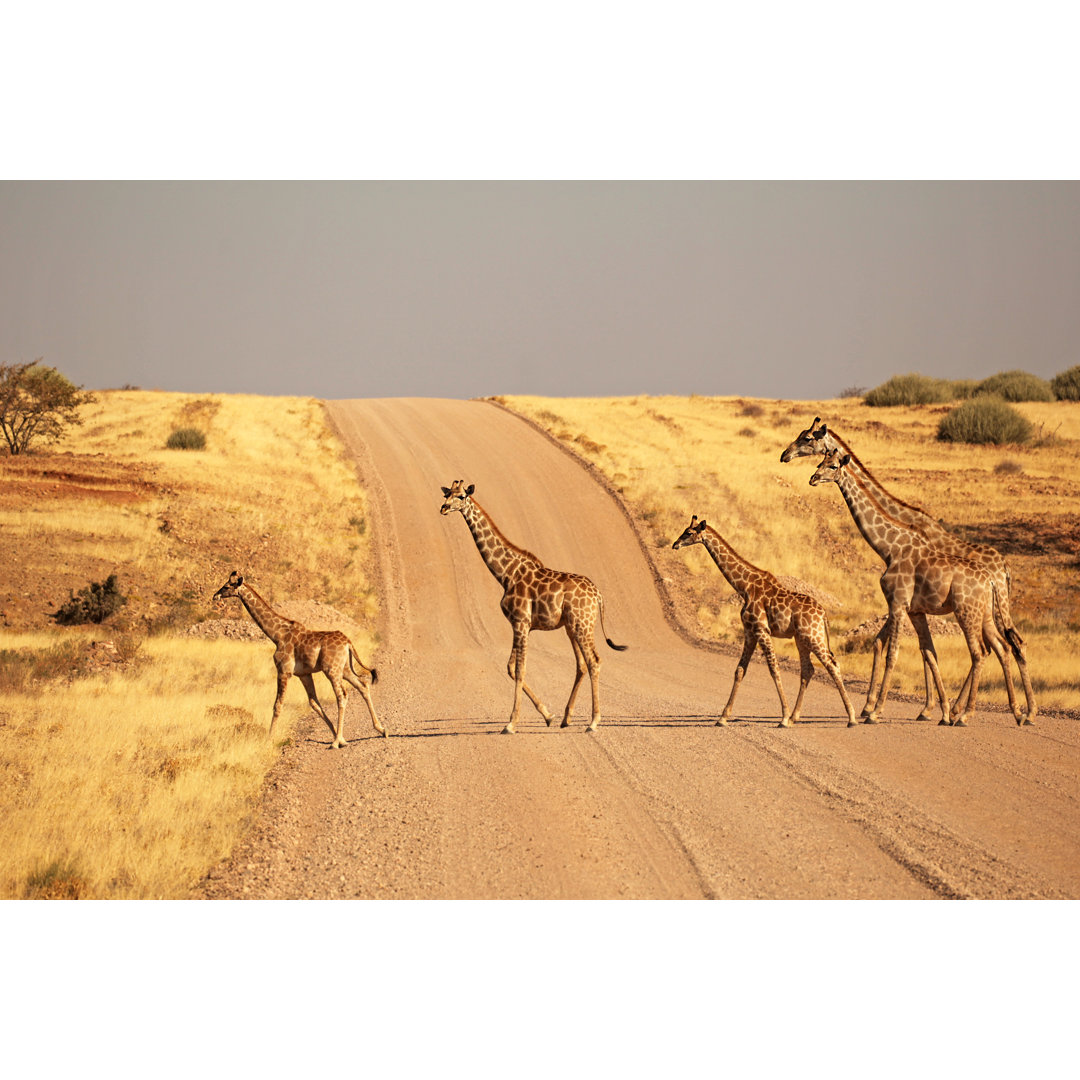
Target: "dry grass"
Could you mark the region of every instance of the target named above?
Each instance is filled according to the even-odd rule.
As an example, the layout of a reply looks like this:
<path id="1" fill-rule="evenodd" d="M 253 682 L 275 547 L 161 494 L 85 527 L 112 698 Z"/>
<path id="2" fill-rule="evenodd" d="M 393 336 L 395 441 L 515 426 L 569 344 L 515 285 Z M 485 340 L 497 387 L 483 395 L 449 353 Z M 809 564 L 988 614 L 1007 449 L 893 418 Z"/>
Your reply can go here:
<path id="1" fill-rule="evenodd" d="M 266 738 L 275 684 L 268 643 L 157 638 L 142 643 L 141 662 L 128 671 L 48 681 L 17 693 L 5 693 L 0 711 L 0 797 L 0 897 L 183 898 L 212 864 L 227 855 L 257 801 L 265 775 L 307 704 L 298 682 L 290 691 L 274 745 Z M 5 642 L 6 649 L 28 655 L 56 647 L 52 635 L 14 635 Z"/>
<path id="2" fill-rule="evenodd" d="M 885 613 L 878 581 L 883 565 L 859 535 L 837 491 L 809 488 L 810 458 L 782 465 L 779 454 L 816 415 L 824 418 L 893 494 L 942 518 L 964 539 L 993 544 L 1007 557 L 1013 574 L 1013 613 L 1029 647 L 1030 665 L 1041 707 L 1079 708 L 1080 694 L 1073 658 L 1080 647 L 1080 594 L 1076 587 L 1080 533 L 1080 479 L 1076 472 L 1080 409 L 1073 402 L 1021 403 L 1016 406 L 1044 435 L 1026 447 L 987 447 L 940 443 L 935 436 L 943 406 L 871 408 L 851 399 L 814 402 L 645 396 L 613 399 L 558 399 L 518 397 L 498 399 L 543 427 L 601 470 L 619 491 L 640 525 L 662 575 L 669 580 L 684 621 L 711 637 L 738 644 L 742 634 L 735 595 L 707 556 L 695 549 L 673 552 L 670 546 L 695 513 L 707 519 L 747 560 L 765 569 L 802 580 L 827 604 L 834 644 L 867 619 Z M 921 694 L 923 670 L 912 639 L 904 639 L 896 684 L 900 693 Z M 966 649 L 958 639 L 938 639 L 949 689 L 955 693 L 968 664 Z M 984 703 L 1005 701 L 997 662 L 986 666 Z M 870 654 L 859 652 L 841 657 L 845 676 L 869 678 Z"/>
<path id="3" fill-rule="evenodd" d="M 0 562 L 0 889 L 2 897 L 185 897 L 208 869 L 232 849 L 307 698 L 296 680 L 290 686 L 276 747 L 267 738 L 275 682 L 270 643 L 178 637 L 186 625 L 207 617 L 249 619 L 239 604 L 212 608 L 209 597 L 235 567 L 245 572 L 272 604 L 310 602 L 330 605 L 361 626 L 373 626 L 376 602 L 365 572 L 369 546 L 366 498 L 318 402 L 311 399 L 112 391 L 101 394 L 59 452 L 0 460 L 0 523 L 7 557 Z M 48 618 L 72 590 L 116 572 L 129 604 L 94 631 L 54 627 Z M 205 451 L 166 450 L 169 431 L 187 424 L 208 432 Z M 377 648 L 372 630 L 349 633 L 368 663 Z"/>

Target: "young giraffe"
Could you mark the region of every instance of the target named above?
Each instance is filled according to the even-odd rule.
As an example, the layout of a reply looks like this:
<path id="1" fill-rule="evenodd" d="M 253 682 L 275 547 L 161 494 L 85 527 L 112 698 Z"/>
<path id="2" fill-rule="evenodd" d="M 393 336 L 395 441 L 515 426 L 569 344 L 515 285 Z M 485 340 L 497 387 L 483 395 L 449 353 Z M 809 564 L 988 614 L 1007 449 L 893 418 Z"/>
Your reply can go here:
<path id="1" fill-rule="evenodd" d="M 876 723 L 887 698 L 898 648 L 902 618 L 907 612 L 916 630 L 925 664 L 931 667 L 942 712 L 941 724 L 966 725 L 966 720 L 975 710 L 979 672 L 991 648 L 1002 662 L 1010 704 L 1018 723 L 1028 722 L 1017 709 L 1010 673 L 1004 661 L 1002 640 L 995 624 L 995 610 L 998 600 L 996 584 L 985 570 L 967 560 L 939 551 L 923 534 L 887 515 L 859 479 L 846 468 L 851 458 L 837 450 L 828 452 L 810 480 L 811 486 L 831 482 L 837 483 L 859 531 L 887 565 L 879 581 L 889 607 L 887 623 L 888 650 L 879 687 L 872 680 L 867 697 L 866 723 Z M 957 704 L 955 717 L 950 712 L 926 618 L 927 614 L 942 615 L 954 612 L 967 641 L 971 660 L 970 670 Z"/>
<path id="2" fill-rule="evenodd" d="M 274 663 L 277 669 L 277 691 L 270 728 L 271 736 L 278 718 L 289 679 L 294 674 L 300 679 L 307 693 L 311 708 L 325 721 L 333 736 L 333 748 L 341 748 L 348 744 L 342 733 L 348 689 L 343 680 L 355 687 L 364 699 L 376 730 L 385 737 L 388 733 L 377 718 L 369 687 L 377 681 L 377 670 L 365 666 L 358 658 L 355 647 L 342 632 L 335 630 L 312 630 L 278 613 L 234 570 L 228 580 L 214 595 L 213 599 L 239 598 L 259 628 L 275 643 Z M 317 671 L 323 672 L 332 685 L 338 705 L 337 724 L 333 723 L 318 700 L 312 675 Z M 361 669 L 358 673 L 353 665 L 354 659 Z"/>
<path id="3" fill-rule="evenodd" d="M 798 457 L 823 455 L 835 449 L 850 457 L 847 469 L 857 477 L 886 514 L 921 533 L 936 547 L 948 554 L 971 562 L 987 571 L 995 583 L 1001 617 L 994 615 L 999 634 L 1006 638 L 1017 665 L 1025 692 L 1028 718 L 1034 719 L 1038 712 L 1027 667 L 1027 660 L 1023 640 L 1012 624 L 1010 609 L 1011 577 L 1005 558 L 991 545 L 968 543 L 956 536 L 925 511 L 901 500 L 889 492 L 858 459 L 843 440 L 832 431 L 816 417 L 811 426 L 800 433 L 781 455 L 781 462 L 788 462 Z M 925 684 L 925 705 L 918 719 L 929 719 L 931 704 L 931 669 L 924 664 Z M 875 646 L 871 684 L 875 681 L 877 663 L 881 653 L 880 640 Z M 884 625 L 879 636 L 882 640 L 887 629 Z M 1004 669 L 1008 661 L 999 657 Z M 962 698 L 967 684 L 960 692 Z"/>
<path id="4" fill-rule="evenodd" d="M 736 553 L 718 533 L 694 515 L 690 524 L 671 546 L 676 549 L 699 543 L 703 544 L 728 582 L 743 599 L 741 617 L 744 629 L 744 647 L 736 669 L 729 699 L 717 724 L 724 725 L 728 723 L 738 689 L 755 648 L 760 645 L 779 695 L 782 709 L 781 727 L 789 727 L 799 719 L 805 691 L 813 676 L 812 654 L 817 657 L 836 685 L 848 716 L 848 726 L 855 726 L 857 722 L 829 641 L 828 623 L 823 606 L 810 596 L 784 588 L 773 575 L 752 565 Z M 772 642 L 772 638 L 795 638 L 800 660 L 800 686 L 793 710 L 789 714 Z"/>
<path id="5" fill-rule="evenodd" d="M 552 630 L 564 627 L 570 639 L 576 659 L 576 675 L 560 727 L 567 727 L 586 667 L 589 673 L 592 693 L 592 719 L 586 730 L 595 731 L 600 721 L 599 688 L 600 659 L 594 644 L 594 630 L 598 615 L 607 646 L 622 652 L 628 647 L 614 644 L 603 629 L 603 598 L 594 583 L 584 576 L 552 570 L 544 566 L 536 556 L 512 544 L 499 531 L 488 514 L 472 498 L 475 486 L 456 479 L 451 487 L 442 487 L 445 500 L 440 511 L 443 515 L 456 511 L 462 513 L 486 565 L 505 590 L 500 607 L 513 628 L 513 645 L 506 671 L 516 684 L 511 716 L 502 733 L 514 733 L 519 714 L 521 694 L 523 690 L 550 727 L 554 718 L 525 681 L 527 642 L 530 630 Z"/>

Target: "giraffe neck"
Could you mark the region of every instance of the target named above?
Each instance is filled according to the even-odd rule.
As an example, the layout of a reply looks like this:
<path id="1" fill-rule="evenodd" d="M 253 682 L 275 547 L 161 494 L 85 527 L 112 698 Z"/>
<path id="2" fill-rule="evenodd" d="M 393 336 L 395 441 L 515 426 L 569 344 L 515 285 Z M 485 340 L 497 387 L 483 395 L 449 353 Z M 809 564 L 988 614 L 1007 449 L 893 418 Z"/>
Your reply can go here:
<path id="1" fill-rule="evenodd" d="M 285 632 L 292 622 L 274 611 L 269 605 L 255 590 L 245 583 L 241 585 L 236 592 L 250 615 L 266 636 L 276 643 L 281 641 Z"/>
<path id="2" fill-rule="evenodd" d="M 473 500 L 468 503 L 463 514 L 482 558 L 493 575 L 504 587 L 527 566 L 542 566 L 540 560 L 529 552 L 514 545 L 503 536 L 487 513 Z"/>
<path id="3" fill-rule="evenodd" d="M 763 578 L 765 573 L 742 558 L 734 550 L 711 526 L 706 526 L 702 536 L 702 543 L 732 588 L 741 595 L 745 595 L 750 584 Z"/>
<path id="4" fill-rule="evenodd" d="M 849 455 L 851 460 L 845 468 L 854 473 L 882 509 L 890 516 L 901 522 L 929 535 L 951 535 L 932 517 L 926 512 L 899 499 L 890 493 L 858 458 L 844 440 L 829 429 L 824 440 L 826 452 L 838 449 L 841 453 Z"/>
<path id="5" fill-rule="evenodd" d="M 872 494 L 855 475 L 844 468 L 840 473 L 838 485 L 855 523 L 865 540 L 887 564 L 894 558 L 901 545 L 914 543 L 918 546 L 921 535 L 885 513 Z"/>

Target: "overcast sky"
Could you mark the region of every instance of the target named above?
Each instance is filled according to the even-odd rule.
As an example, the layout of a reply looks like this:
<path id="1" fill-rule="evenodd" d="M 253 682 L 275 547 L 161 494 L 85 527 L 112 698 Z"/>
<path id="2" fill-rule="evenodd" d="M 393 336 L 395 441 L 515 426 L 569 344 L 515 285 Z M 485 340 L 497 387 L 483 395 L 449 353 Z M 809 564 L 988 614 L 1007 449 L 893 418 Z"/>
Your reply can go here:
<path id="1" fill-rule="evenodd" d="M 5 182 L 0 185 L 0 359 L 9 362 L 41 358 L 87 388 L 136 386 L 178 391 L 365 396 L 728 394 L 797 398 L 827 397 L 907 371 L 974 378 L 1017 367 L 1047 377 L 1080 362 L 1080 184 L 1073 182 L 506 182 Z"/>

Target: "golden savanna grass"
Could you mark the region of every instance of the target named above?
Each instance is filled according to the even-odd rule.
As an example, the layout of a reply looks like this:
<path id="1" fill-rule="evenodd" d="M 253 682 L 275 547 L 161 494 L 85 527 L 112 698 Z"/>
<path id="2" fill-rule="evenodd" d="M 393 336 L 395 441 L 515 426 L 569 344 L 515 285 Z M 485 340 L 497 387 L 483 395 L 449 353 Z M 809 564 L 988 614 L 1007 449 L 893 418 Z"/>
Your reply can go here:
<path id="1" fill-rule="evenodd" d="M 54 451 L 0 460 L 0 531 L 9 554 L 0 570 L 0 897 L 167 898 L 188 896 L 208 869 L 231 850 L 256 805 L 264 779 L 308 704 L 297 679 L 292 681 L 274 746 L 267 735 L 276 682 L 270 641 L 205 640 L 182 633 L 199 619 L 249 618 L 239 604 L 211 606 L 210 597 L 236 567 L 275 605 L 309 600 L 332 606 L 353 623 L 373 627 L 376 601 L 365 573 L 369 544 L 366 497 L 318 403 L 312 399 L 111 391 L 84 410 L 85 421 Z M 58 628 L 48 617 L 70 592 L 115 572 L 128 603 L 104 625 L 89 628 Z M 189 425 L 207 432 L 205 451 L 165 450 L 171 430 Z M 368 664 L 378 644 L 373 631 L 348 629 Z M 325 682 L 318 688 L 325 703 L 334 699 Z"/>
<path id="2" fill-rule="evenodd" d="M 870 643 L 857 629 L 887 609 L 878 583 L 883 564 L 863 540 L 834 484 L 812 489 L 807 482 L 817 462 L 806 458 L 782 465 L 779 454 L 817 415 L 825 419 L 883 484 L 898 497 L 939 517 L 967 541 L 991 543 L 1007 557 L 1013 576 L 1012 611 L 1025 641 L 1040 708 L 1080 708 L 1074 657 L 1080 649 L 1080 594 L 1077 577 L 1080 530 L 1080 407 L 1070 402 L 1020 404 L 1016 407 L 1038 427 L 1033 445 L 1004 447 L 945 444 L 936 439 L 937 424 L 948 407 L 872 408 L 855 399 L 800 402 L 720 397 L 639 397 L 604 399 L 499 398 L 502 403 L 540 425 L 608 477 L 635 516 L 662 576 L 667 579 L 683 620 L 706 636 L 737 645 L 742 639 L 738 602 L 711 559 L 701 549 L 671 551 L 671 544 L 695 514 L 706 518 L 751 564 L 806 583 L 827 606 L 833 643 L 846 677 L 869 679 Z M 955 696 L 970 661 L 962 637 L 938 634 L 934 635 L 948 690 Z M 903 639 L 896 691 L 913 695 L 922 693 L 922 668 L 914 638 Z M 981 704 L 1005 704 L 1000 666 L 991 658 L 983 668 Z"/>

